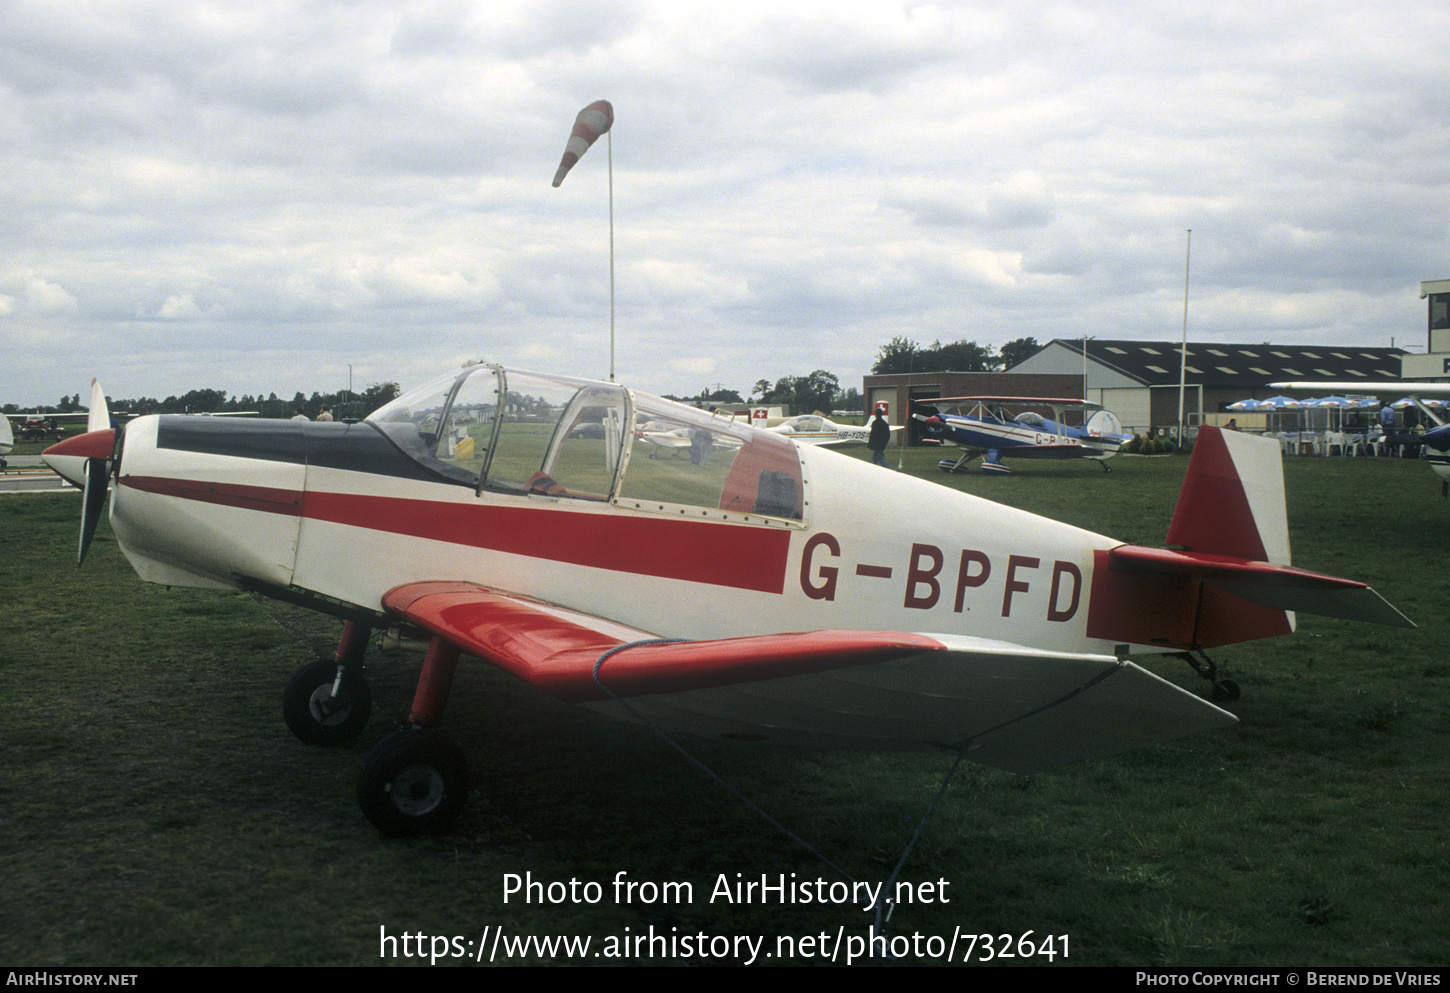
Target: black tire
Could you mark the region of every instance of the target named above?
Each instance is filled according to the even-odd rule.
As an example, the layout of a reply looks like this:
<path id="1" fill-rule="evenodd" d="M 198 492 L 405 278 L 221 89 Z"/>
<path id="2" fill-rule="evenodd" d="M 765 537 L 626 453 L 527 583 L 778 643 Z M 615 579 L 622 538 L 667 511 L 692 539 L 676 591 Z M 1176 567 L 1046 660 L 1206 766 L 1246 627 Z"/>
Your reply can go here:
<path id="1" fill-rule="evenodd" d="M 298 670 L 289 682 L 283 694 L 283 714 L 288 727 L 296 737 L 309 744 L 332 745 L 354 741 L 367 724 L 372 708 L 371 692 L 366 679 L 351 666 L 346 672 L 337 697 L 331 695 L 337 667 L 334 661 L 319 660 Z"/>
<path id="2" fill-rule="evenodd" d="M 1238 684 L 1232 679 L 1220 679 L 1213 684 L 1213 700 L 1220 702 L 1237 702 L 1240 698 L 1241 690 Z"/>
<path id="3" fill-rule="evenodd" d="M 383 739 L 365 758 L 358 782 L 358 801 L 363 814 L 383 834 L 392 837 L 406 837 L 444 832 L 450 828 L 465 804 L 468 788 L 467 762 L 462 753 L 450 739 L 435 730 L 405 729 Z"/>

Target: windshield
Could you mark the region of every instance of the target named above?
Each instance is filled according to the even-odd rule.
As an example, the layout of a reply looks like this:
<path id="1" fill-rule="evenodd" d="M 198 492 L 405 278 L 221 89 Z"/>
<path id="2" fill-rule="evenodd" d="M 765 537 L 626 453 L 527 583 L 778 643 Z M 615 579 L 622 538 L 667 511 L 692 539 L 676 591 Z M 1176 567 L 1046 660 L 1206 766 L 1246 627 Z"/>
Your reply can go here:
<path id="1" fill-rule="evenodd" d="M 802 520 L 802 480 L 799 456 L 792 442 L 781 435 L 753 428 L 726 415 L 712 414 L 642 394 L 634 394 L 637 424 L 620 498 L 630 506 L 664 510 L 693 507 L 798 520 Z"/>
<path id="2" fill-rule="evenodd" d="M 599 501 L 611 500 L 634 509 L 680 513 L 709 511 L 802 520 L 802 475 L 798 453 L 789 439 L 738 421 L 604 383 L 509 370 L 490 365 L 474 365 L 401 396 L 367 418 L 405 453 L 448 481 L 492 491 Z"/>

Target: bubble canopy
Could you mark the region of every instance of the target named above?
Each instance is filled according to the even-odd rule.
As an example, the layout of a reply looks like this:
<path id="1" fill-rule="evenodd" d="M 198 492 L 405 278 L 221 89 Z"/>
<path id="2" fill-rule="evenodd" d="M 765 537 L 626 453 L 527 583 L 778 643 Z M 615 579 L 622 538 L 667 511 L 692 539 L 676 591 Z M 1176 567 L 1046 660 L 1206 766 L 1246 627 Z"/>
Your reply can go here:
<path id="1" fill-rule="evenodd" d="M 607 383 L 507 369 L 492 364 L 474 364 L 406 393 L 367 417 L 406 455 L 425 466 L 441 481 L 474 488 L 478 493 L 515 494 L 529 497 L 607 502 L 640 510 L 777 523 L 804 521 L 802 473 L 799 454 L 791 440 L 720 413 L 707 412 Z"/>

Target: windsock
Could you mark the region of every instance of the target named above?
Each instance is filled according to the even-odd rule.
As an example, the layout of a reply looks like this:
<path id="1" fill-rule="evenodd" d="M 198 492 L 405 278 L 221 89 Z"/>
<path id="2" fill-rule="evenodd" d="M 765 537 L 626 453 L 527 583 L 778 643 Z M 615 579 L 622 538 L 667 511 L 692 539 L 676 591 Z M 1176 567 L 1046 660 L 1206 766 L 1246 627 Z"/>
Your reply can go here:
<path id="1" fill-rule="evenodd" d="M 609 131 L 614 119 L 612 106 L 608 101 L 600 100 L 587 106 L 578 114 L 559 166 L 551 186 L 558 188 L 567 174 L 598 137 Z"/>

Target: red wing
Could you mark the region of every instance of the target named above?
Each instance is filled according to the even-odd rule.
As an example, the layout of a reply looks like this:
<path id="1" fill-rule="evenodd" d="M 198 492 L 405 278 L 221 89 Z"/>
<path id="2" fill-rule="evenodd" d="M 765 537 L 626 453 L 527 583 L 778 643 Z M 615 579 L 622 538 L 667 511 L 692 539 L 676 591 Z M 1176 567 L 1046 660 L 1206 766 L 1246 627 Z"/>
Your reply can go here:
<path id="1" fill-rule="evenodd" d="M 659 642 L 654 635 L 565 609 L 464 582 L 424 582 L 394 588 L 382 598 L 387 609 L 557 697 L 575 702 L 609 698 L 594 680 L 594 668 L 602 656 L 621 645 L 649 641 L 611 658 L 600 676 L 617 695 L 630 696 L 676 692 L 873 664 L 946 649 L 940 641 L 923 635 L 867 631 L 822 631 L 688 642 Z"/>
<path id="2" fill-rule="evenodd" d="M 629 699 L 635 714 L 666 730 L 818 747 L 968 746 L 973 761 L 1019 772 L 1038 771 L 1234 723 L 1233 716 L 1131 664 L 1112 657 L 1053 652 L 969 637 L 864 631 L 824 631 L 654 644 L 651 634 L 555 606 L 463 582 L 427 582 L 398 587 L 383 597 L 388 610 L 562 699 L 598 704 L 607 712 L 625 716 L 593 678 L 597 664 L 615 647 L 630 646 L 605 660 L 598 673 L 610 690 Z"/>

